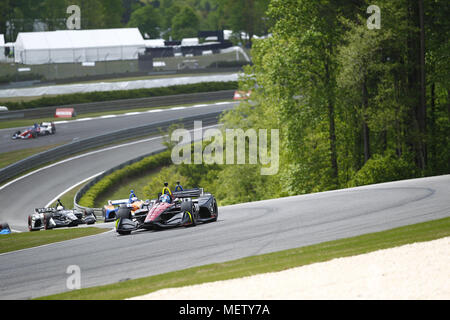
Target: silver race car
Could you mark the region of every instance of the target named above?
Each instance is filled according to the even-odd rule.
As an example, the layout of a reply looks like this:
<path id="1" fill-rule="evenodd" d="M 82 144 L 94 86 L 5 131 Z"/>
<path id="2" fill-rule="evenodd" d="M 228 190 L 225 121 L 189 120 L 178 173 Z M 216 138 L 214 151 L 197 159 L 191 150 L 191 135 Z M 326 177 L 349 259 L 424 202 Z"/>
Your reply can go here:
<path id="1" fill-rule="evenodd" d="M 77 226 L 80 224 L 86 224 L 90 225 L 96 223 L 96 217 L 92 211 L 87 211 L 81 212 L 77 210 L 66 210 L 58 198 L 56 207 L 42 208 L 36 208 L 33 214 L 28 217 L 28 225 L 29 231 L 37 231 L 43 229 L 47 230 L 50 229 L 64 227 L 72 227 Z"/>

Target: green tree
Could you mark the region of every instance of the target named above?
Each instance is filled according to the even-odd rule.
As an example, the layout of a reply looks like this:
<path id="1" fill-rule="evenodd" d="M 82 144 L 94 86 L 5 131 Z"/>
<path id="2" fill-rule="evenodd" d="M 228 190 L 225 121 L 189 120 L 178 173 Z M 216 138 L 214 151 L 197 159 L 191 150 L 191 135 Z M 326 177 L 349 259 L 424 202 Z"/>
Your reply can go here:
<path id="1" fill-rule="evenodd" d="M 66 0 L 44 0 L 42 4 L 42 13 L 41 19 L 47 23 L 47 27 L 49 31 L 62 30 L 66 29 L 66 20 L 68 16 L 66 12 L 68 5 Z"/>
<path id="2" fill-rule="evenodd" d="M 0 18 L 0 34 L 5 34 L 3 35 L 8 36 L 6 33 L 7 29 L 6 22 L 11 19 L 12 7 L 10 3 L 10 0 L 0 0 L 0 13 L 1 11 Z"/>
<path id="3" fill-rule="evenodd" d="M 335 188 L 339 186 L 339 179 L 336 130 L 336 78 L 338 64 L 336 60 L 337 47 L 341 40 L 344 30 L 340 18 L 347 14 L 355 12 L 353 7 L 340 1 L 303 1 L 273 1 L 269 9 L 269 14 L 276 23 L 273 31 L 274 37 L 278 38 L 275 50 L 270 50 L 272 62 L 260 72 L 271 72 L 270 86 L 277 88 L 280 107 L 279 111 L 281 119 L 287 126 L 288 133 L 286 147 L 290 154 L 289 161 L 295 168 L 300 161 L 303 168 L 306 164 L 305 159 L 299 158 L 301 142 L 311 134 L 317 137 L 323 137 L 324 131 L 319 135 L 306 129 L 312 125 L 323 130 L 327 128 L 329 148 L 327 153 L 329 160 L 329 166 L 320 165 L 323 180 L 325 176 L 330 188 Z M 303 190 L 301 181 L 292 183 Z M 292 97 L 301 96 L 297 100 Z"/>
<path id="4" fill-rule="evenodd" d="M 253 36 L 265 34 L 268 30 L 269 24 L 269 19 L 266 15 L 266 13 L 270 0 L 220 0 L 220 4 L 225 16 L 225 24 L 235 32 L 238 33 L 241 41 L 247 43 L 251 47 Z M 242 39 L 240 35 L 241 31 L 248 35 L 248 39 Z"/>
<path id="5" fill-rule="evenodd" d="M 160 8 L 159 8 L 161 15 L 161 25 L 163 33 L 163 37 L 168 40 L 171 35 L 172 21 L 173 17 L 179 13 L 181 11 L 182 5 L 177 2 L 178 1 L 170 0 L 162 0 L 160 4 Z"/>
<path id="6" fill-rule="evenodd" d="M 272 29 L 273 38 L 255 41 L 252 50 L 253 66 L 246 68 L 246 73 L 240 82 L 240 89 L 253 91 L 250 103 L 243 103 L 226 113 L 222 120 L 225 127 L 280 129 L 280 173 L 267 180 L 253 174 L 259 171 L 251 166 L 225 166 L 214 172 L 220 182 L 217 193 L 223 203 L 228 203 L 327 190 L 342 187 L 368 184 L 450 172 L 450 106 L 448 57 L 450 29 L 447 17 L 449 8 L 443 1 L 423 2 L 423 9 L 420 2 L 384 0 L 378 2 L 382 18 L 381 30 L 368 30 L 366 23 L 368 16 L 366 10 L 371 1 L 339 1 L 273 0 L 269 6 L 268 15 L 275 23 Z M 272 194 L 268 195 L 258 191 L 269 184 Z M 425 53 L 426 78 L 423 74 L 423 49 Z M 243 189 L 248 189 L 251 197 L 242 196 Z M 426 104 L 423 90 L 426 83 Z"/>
<path id="7" fill-rule="evenodd" d="M 201 186 L 215 194 L 221 204 L 227 204 L 285 196 L 429 175 L 450 173 L 450 72 L 448 61 L 450 31 L 448 17 L 450 8 L 444 0 L 425 1 L 381 0 L 376 3 L 381 9 L 381 30 L 370 30 L 366 27 L 368 0 L 345 1 L 341 0 L 272 0 L 268 7 L 265 1 L 179 0 L 145 1 L 145 5 L 159 11 L 161 30 L 178 39 L 194 36 L 199 29 L 231 26 L 234 31 L 257 32 L 258 26 L 245 26 L 259 20 L 257 16 L 267 17 L 273 24 L 271 31 L 274 37 L 254 41 L 252 49 L 253 66 L 247 66 L 239 84 L 241 90 L 252 90 L 251 102 L 244 102 L 224 114 L 221 120 L 225 128 L 280 130 L 280 173 L 273 176 L 260 176 L 261 165 L 183 165 L 164 171 L 150 189 L 154 189 L 169 177 L 176 177 L 188 186 Z M 259 4 L 269 10 L 248 9 Z"/>
<path id="8" fill-rule="evenodd" d="M 125 24 L 123 25 L 127 25 L 130 19 L 132 12 L 141 7 L 141 2 L 138 0 L 122 0 L 123 7 L 123 11 L 122 22 Z"/>
<path id="9" fill-rule="evenodd" d="M 179 13 L 175 15 L 171 21 L 172 25 L 171 30 L 171 34 L 174 39 L 180 40 L 184 38 L 196 37 L 199 30 L 199 19 L 196 13 L 192 8 L 188 6 L 184 6 L 179 12 Z"/>
<path id="10" fill-rule="evenodd" d="M 138 27 L 143 35 L 148 34 L 152 38 L 159 38 L 160 32 L 161 19 L 159 14 L 159 10 L 150 5 L 146 5 L 136 10 L 131 14 L 131 18 L 128 24 L 129 27 Z"/>
<path id="11" fill-rule="evenodd" d="M 104 24 L 105 28 L 119 28 L 123 26 L 122 20 L 125 12 L 125 9 L 123 5 L 122 0 L 104 0 L 102 1 L 103 7 L 103 12 L 105 20 Z"/>
<path id="12" fill-rule="evenodd" d="M 19 32 L 29 32 L 33 31 L 35 19 L 41 18 L 42 4 L 42 0 L 33 1 L 29 0 L 20 0 L 12 1 L 10 0 L 9 3 L 9 16 L 10 30 L 8 35 L 10 41 L 15 41 L 16 37 Z"/>
<path id="13" fill-rule="evenodd" d="M 73 0 L 69 5 L 79 5 L 81 12 L 81 29 L 101 29 L 105 27 L 105 13 L 102 0 Z"/>
<path id="14" fill-rule="evenodd" d="M 450 20 L 447 18 L 450 14 L 450 7 L 441 0 L 435 1 L 426 1 L 424 4 L 425 17 L 426 53 L 426 68 L 428 91 L 427 113 L 428 117 L 427 143 L 429 147 L 429 165 L 428 172 L 435 174 L 441 174 L 449 171 L 449 167 L 450 139 L 448 134 L 444 133 L 449 131 L 450 119 L 450 65 L 448 64 L 450 48 Z"/>

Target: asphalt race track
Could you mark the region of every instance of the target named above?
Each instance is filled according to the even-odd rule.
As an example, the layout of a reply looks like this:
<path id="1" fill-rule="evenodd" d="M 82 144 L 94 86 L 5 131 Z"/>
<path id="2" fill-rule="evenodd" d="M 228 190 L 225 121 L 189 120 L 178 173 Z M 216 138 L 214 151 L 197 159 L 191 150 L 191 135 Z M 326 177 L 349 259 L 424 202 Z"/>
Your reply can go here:
<path id="1" fill-rule="evenodd" d="M 194 227 L 160 231 L 140 231 L 127 236 L 120 236 L 114 232 L 8 253 L 0 254 L 0 299 L 27 299 L 67 291 L 66 282 L 69 276 L 66 272 L 69 266 L 76 265 L 81 268 L 81 286 L 86 287 L 112 283 L 210 263 L 219 262 L 373 232 L 450 216 L 450 175 L 410 180 L 244 204 L 219 208 L 219 222 Z M 84 180 L 125 161 L 160 149 L 162 140 L 159 136 L 99 150 L 65 160 L 42 169 L 6 185 L 0 187 L 0 220 L 9 222 L 13 229 L 26 230 L 26 218 L 35 208 L 44 206 L 63 191 Z M 155 113 L 164 116 L 171 117 L 170 112 L 193 114 L 194 108 Z M 141 117 L 129 115 L 122 118 L 134 125 Z M 94 129 L 100 121 L 82 121 L 75 125 L 91 125 Z M 211 108 L 227 108 L 233 105 L 217 105 Z M 79 127 L 77 132 L 82 132 L 89 127 Z M 197 108 L 204 112 L 204 106 Z"/>
<path id="2" fill-rule="evenodd" d="M 196 266 L 307 245 L 389 229 L 396 227 L 450 216 L 450 175 L 402 181 L 342 190 L 237 205 L 219 208 L 219 222 L 192 227 L 160 231 L 140 231 L 127 236 L 120 236 L 113 231 L 99 235 L 0 255 L 0 299 L 26 299 L 66 291 L 67 269 L 69 265 L 78 265 L 81 271 L 81 286 L 86 287 L 117 282 Z"/>
<path id="3" fill-rule="evenodd" d="M 131 128 L 153 123 L 163 122 L 169 120 L 198 115 L 205 113 L 230 109 L 235 106 L 237 102 L 222 103 L 211 104 L 200 104 L 190 107 L 178 107 L 163 109 L 154 109 L 147 112 L 137 113 L 133 112 L 128 114 L 105 116 L 94 118 L 82 118 L 77 120 L 58 122 L 55 123 L 57 132 L 53 135 L 40 137 L 36 139 L 18 140 L 12 140 L 11 138 L 14 132 L 25 129 L 25 127 L 4 129 L 0 129 L 0 148 L 1 152 L 5 152 L 52 145 L 71 142 L 77 140 L 91 137 L 123 129 Z M 29 127 L 34 126 L 31 122 Z"/>

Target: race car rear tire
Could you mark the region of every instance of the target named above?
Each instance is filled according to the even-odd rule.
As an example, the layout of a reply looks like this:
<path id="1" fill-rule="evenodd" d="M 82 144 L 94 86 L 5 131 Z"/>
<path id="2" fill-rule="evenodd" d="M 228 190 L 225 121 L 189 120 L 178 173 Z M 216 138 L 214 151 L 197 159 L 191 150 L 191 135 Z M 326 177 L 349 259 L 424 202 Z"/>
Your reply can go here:
<path id="1" fill-rule="evenodd" d="M 0 230 L 5 229 L 10 229 L 9 224 L 5 222 L 6 223 L 0 223 Z"/>
<path id="2" fill-rule="evenodd" d="M 85 210 L 84 215 L 84 221 L 88 221 L 86 223 L 87 225 L 91 225 L 96 223 L 96 217 L 93 209 L 89 208 Z"/>
<path id="3" fill-rule="evenodd" d="M 32 219 L 30 214 L 28 217 L 28 229 L 29 231 L 33 231 L 32 226 Z"/>

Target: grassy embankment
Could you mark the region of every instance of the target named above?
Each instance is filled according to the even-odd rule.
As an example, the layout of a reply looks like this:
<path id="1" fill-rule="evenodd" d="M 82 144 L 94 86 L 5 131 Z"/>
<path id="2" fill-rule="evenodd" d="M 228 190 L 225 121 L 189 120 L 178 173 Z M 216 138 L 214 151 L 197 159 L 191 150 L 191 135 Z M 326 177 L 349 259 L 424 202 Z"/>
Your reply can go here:
<path id="1" fill-rule="evenodd" d="M 111 230 L 104 228 L 104 229 L 92 227 L 87 227 L 85 228 L 62 229 L 56 230 L 44 230 L 33 232 L 15 233 L 0 236 L 0 254 L 3 253 L 19 250 L 48 244 L 88 236 L 99 234 Z"/>
<path id="2" fill-rule="evenodd" d="M 428 241 L 450 236 L 450 218 L 436 220 L 350 238 L 326 242 L 314 245 L 261 255 L 244 258 L 227 262 L 211 264 L 187 269 L 103 286 L 82 289 L 45 297 L 40 299 L 108 299 L 124 299 L 150 293 L 165 288 L 185 286 L 208 282 L 238 278 L 263 273 L 280 271 L 314 263 L 327 261 L 336 258 L 352 256 L 411 243 Z"/>
<path id="3" fill-rule="evenodd" d="M 32 148 L 0 153 L 0 169 L 26 158 L 38 153 L 43 152 L 55 147 L 59 146 L 59 144 L 54 144 L 56 145 L 52 145 Z"/>

